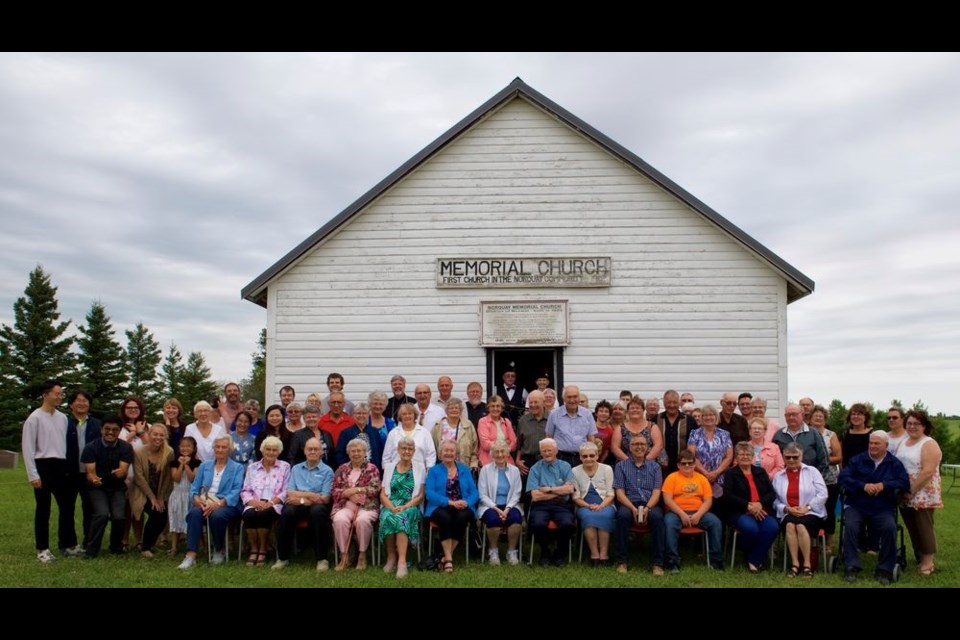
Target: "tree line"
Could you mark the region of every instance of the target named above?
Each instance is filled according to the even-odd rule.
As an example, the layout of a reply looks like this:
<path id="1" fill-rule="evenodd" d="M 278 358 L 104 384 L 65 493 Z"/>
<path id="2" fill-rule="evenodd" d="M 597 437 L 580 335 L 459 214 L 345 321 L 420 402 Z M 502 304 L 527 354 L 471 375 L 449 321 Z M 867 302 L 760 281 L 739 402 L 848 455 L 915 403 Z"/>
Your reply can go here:
<path id="1" fill-rule="evenodd" d="M 182 401 L 189 414 L 193 402 L 218 394 L 220 385 L 212 379 L 212 374 L 201 351 L 191 351 L 185 359 L 175 343 L 171 343 L 165 355 L 153 334 L 142 322 L 124 332 L 126 344 L 122 346 L 105 307 L 99 300 L 93 301 L 82 325 L 77 325 L 75 334 L 68 333 L 72 320 L 61 320 L 56 297 L 58 288 L 52 284 L 50 275 L 39 265 L 30 273 L 24 294 L 13 303 L 13 325 L 0 326 L 0 449 L 19 449 L 22 423 L 38 404 L 40 383 L 49 378 L 59 378 L 68 390 L 83 389 L 93 397 L 95 415 L 115 413 L 124 397 L 134 394 L 143 400 L 150 416 L 157 418 L 165 398 L 176 397 Z M 263 355 L 259 351 L 255 354 L 246 397 L 257 397 L 256 386 L 259 377 L 259 400 L 263 400 Z M 259 340 L 265 351 L 265 331 Z"/>

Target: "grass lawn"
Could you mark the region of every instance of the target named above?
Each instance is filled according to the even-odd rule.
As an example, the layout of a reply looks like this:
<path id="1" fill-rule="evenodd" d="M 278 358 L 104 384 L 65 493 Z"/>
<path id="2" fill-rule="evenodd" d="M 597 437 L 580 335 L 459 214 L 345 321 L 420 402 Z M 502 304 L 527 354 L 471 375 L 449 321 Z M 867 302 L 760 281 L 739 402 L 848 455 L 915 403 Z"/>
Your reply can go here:
<path id="1" fill-rule="evenodd" d="M 46 566 L 35 560 L 33 529 L 34 499 L 22 468 L 18 470 L 0 470 L 0 503 L 5 507 L 0 533 L 0 587 L 417 587 L 499 587 L 518 588 L 541 587 L 706 587 L 807 588 L 847 586 L 840 575 L 817 574 L 812 580 L 785 577 L 778 569 L 753 576 L 744 571 L 741 556 L 734 571 L 717 572 L 708 570 L 691 547 L 684 545 L 683 572 L 655 579 L 646 568 L 647 544 L 635 553 L 629 574 L 618 574 L 612 569 L 594 569 L 577 564 L 561 569 L 530 568 L 524 565 L 492 567 L 476 563 L 477 553 L 469 566 L 463 563 L 462 554 L 458 553 L 456 572 L 450 575 L 412 570 L 407 580 L 399 581 L 374 566 L 362 573 L 351 570 L 341 573 L 316 574 L 311 552 L 302 553 L 286 570 L 275 572 L 266 567 L 249 568 L 233 560 L 220 567 L 209 567 L 204 560 L 190 573 L 176 570 L 179 561 L 160 554 L 149 561 L 134 553 L 119 557 L 106 554 L 97 559 L 61 558 Z M 926 579 L 918 575 L 911 557 L 904 577 L 893 587 L 960 587 L 960 496 L 960 491 L 947 496 L 945 509 L 937 514 L 937 533 L 940 552 L 937 557 L 937 574 Z M 879 586 L 870 578 L 874 559 L 867 556 L 863 576 L 853 588 L 871 588 Z M 54 545 L 56 540 L 56 510 L 55 506 L 51 530 Z"/>

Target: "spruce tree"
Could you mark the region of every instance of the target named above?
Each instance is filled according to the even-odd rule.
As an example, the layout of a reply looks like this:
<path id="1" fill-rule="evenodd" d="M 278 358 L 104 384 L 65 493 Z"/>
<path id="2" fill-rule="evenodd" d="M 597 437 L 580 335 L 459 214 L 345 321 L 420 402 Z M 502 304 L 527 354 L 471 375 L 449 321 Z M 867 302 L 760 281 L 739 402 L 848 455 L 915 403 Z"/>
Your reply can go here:
<path id="1" fill-rule="evenodd" d="M 128 393 L 139 397 L 144 401 L 148 415 L 153 416 L 162 406 L 162 385 L 158 377 L 158 368 L 162 359 L 162 352 L 158 343 L 151 332 L 141 323 L 137 324 L 134 330 L 126 330 L 127 344 L 125 357 L 126 361 L 126 372 L 128 379 Z"/>
<path id="2" fill-rule="evenodd" d="M 79 379 L 80 387 L 92 395 L 96 413 L 111 414 L 116 412 L 125 394 L 126 377 L 123 350 L 114 338 L 116 333 L 101 301 L 94 301 L 86 317 L 86 326 L 79 326 L 78 330 L 81 335 L 77 337 L 80 364 Z"/>
<path id="3" fill-rule="evenodd" d="M 245 399 L 255 399 L 260 403 L 261 407 L 265 407 L 266 339 L 266 329 L 261 329 L 257 343 L 257 350 L 251 354 L 252 360 L 252 368 L 248 378 L 244 379 L 241 384 L 244 394 Z"/>
<path id="4" fill-rule="evenodd" d="M 182 357 L 181 353 L 175 344 L 171 343 L 161 368 L 160 377 L 160 384 L 162 393 L 164 399 L 171 398 L 178 398 L 187 410 L 187 401 L 181 397 L 182 391 L 182 378 L 183 370 Z M 188 410 L 187 414 L 192 416 L 192 410 Z"/>
<path id="5" fill-rule="evenodd" d="M 211 371 L 205 363 L 205 359 L 201 352 L 194 351 L 189 354 L 186 363 L 181 372 L 181 401 L 186 409 L 189 405 L 192 414 L 192 407 L 198 400 L 205 400 L 218 392 L 218 385 L 213 381 Z"/>

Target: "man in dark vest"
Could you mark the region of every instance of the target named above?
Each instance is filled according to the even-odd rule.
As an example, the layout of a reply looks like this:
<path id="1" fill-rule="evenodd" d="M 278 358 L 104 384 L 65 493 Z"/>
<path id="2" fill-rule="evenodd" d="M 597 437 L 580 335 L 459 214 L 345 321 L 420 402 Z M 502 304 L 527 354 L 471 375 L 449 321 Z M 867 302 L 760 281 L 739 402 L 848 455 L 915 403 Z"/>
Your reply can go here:
<path id="1" fill-rule="evenodd" d="M 664 448 L 667 452 L 668 462 L 666 473 L 671 473 L 678 470 L 677 465 L 678 452 L 687 448 L 687 438 L 691 432 L 699 427 L 693 418 L 684 414 L 680 411 L 680 394 L 674 390 L 668 390 L 663 397 L 665 410 L 658 415 L 657 423 L 663 436 Z"/>
<path id="2" fill-rule="evenodd" d="M 528 394 L 526 390 L 516 385 L 516 372 L 512 369 L 507 369 L 502 375 L 502 384 L 496 385 L 496 395 L 500 396 L 503 400 L 505 405 L 505 411 L 513 426 L 517 425 L 520 417 L 524 413 Z"/>

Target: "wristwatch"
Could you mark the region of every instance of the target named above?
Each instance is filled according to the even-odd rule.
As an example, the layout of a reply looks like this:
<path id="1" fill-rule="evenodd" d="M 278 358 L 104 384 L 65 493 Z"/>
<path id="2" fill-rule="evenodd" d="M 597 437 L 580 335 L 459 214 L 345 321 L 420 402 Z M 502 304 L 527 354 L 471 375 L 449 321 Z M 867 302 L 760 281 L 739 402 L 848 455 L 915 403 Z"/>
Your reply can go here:
<path id="1" fill-rule="evenodd" d="M 305 505 L 305 501 L 303 497 L 301 497 L 299 502 L 301 506 Z"/>

